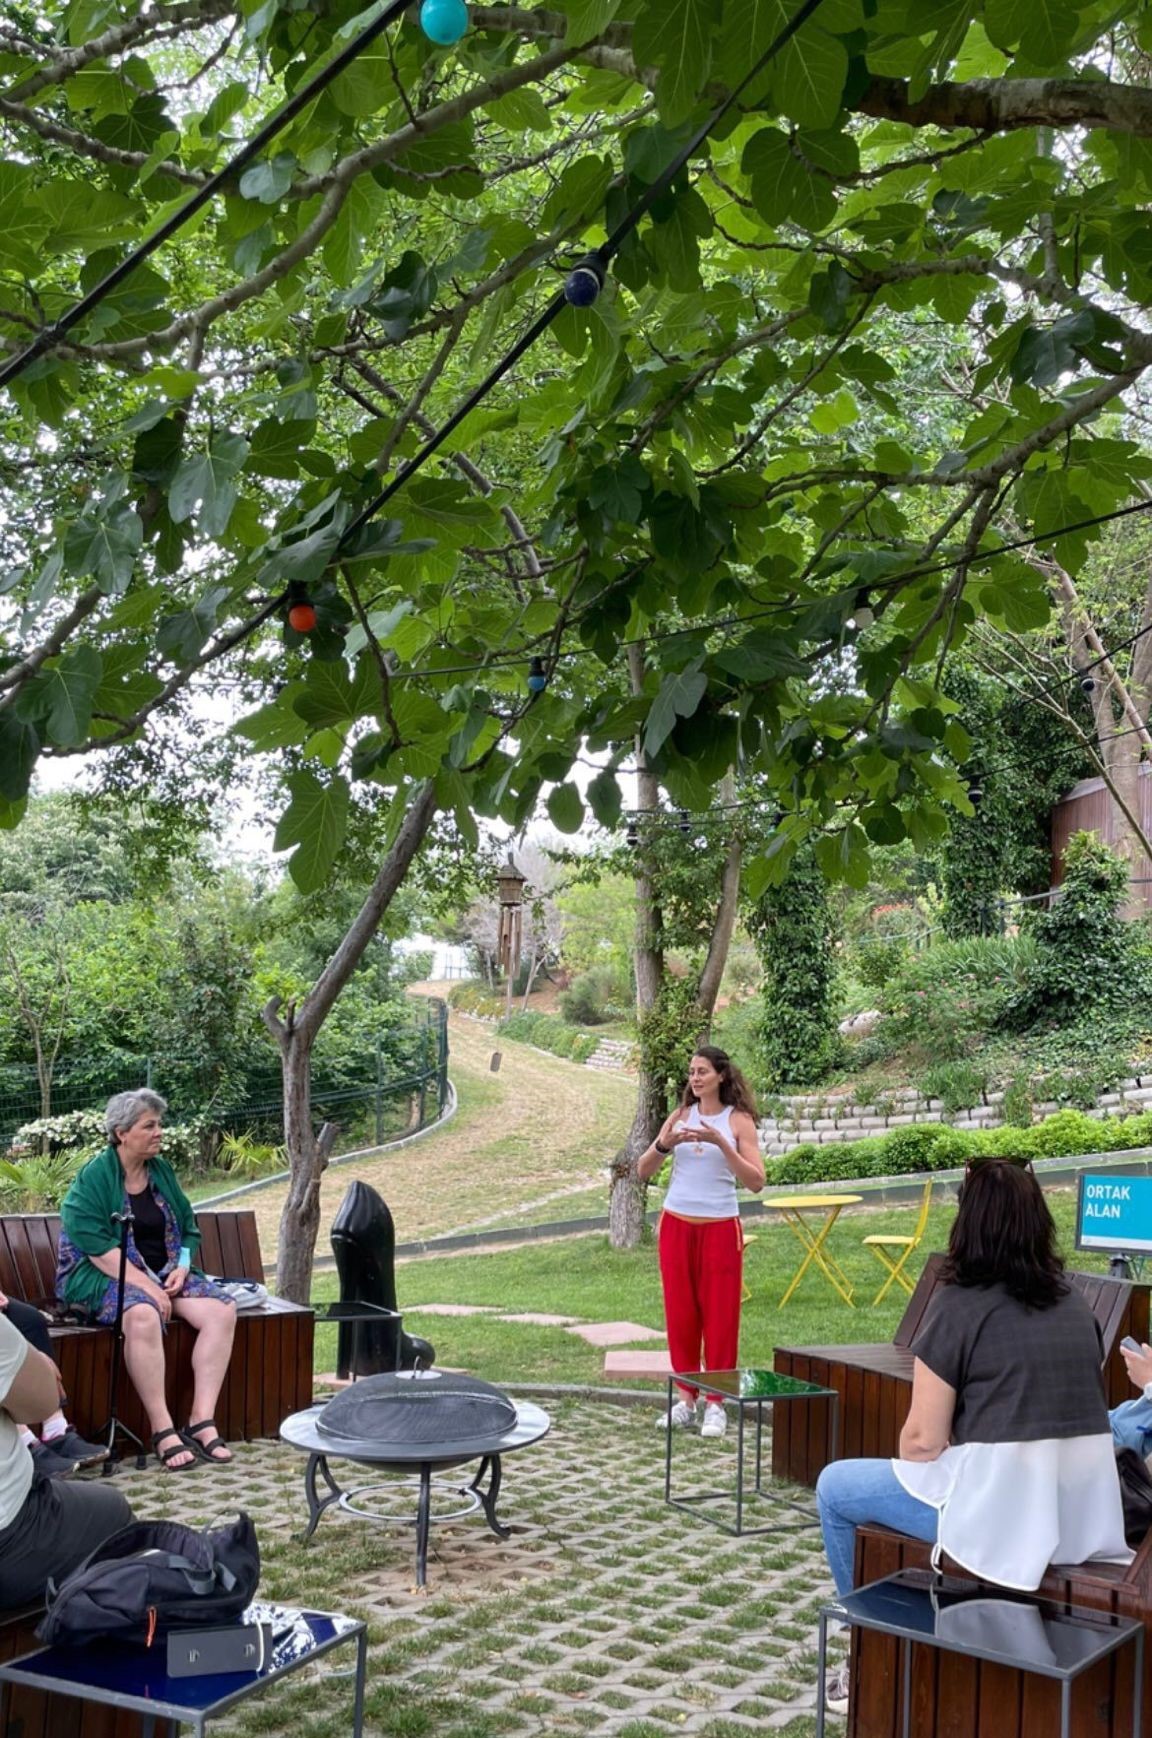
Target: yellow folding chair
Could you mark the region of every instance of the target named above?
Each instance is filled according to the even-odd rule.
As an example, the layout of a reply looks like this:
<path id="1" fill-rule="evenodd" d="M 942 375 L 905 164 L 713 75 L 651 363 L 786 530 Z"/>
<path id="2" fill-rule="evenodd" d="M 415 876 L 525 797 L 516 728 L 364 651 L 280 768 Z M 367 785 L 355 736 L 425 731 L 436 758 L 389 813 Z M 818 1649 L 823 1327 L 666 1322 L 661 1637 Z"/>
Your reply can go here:
<path id="1" fill-rule="evenodd" d="M 741 1306 L 751 1300 L 753 1294 L 745 1276 L 742 1283 Z M 743 1238 L 743 1249 L 746 1251 L 749 1246 L 757 1241 L 756 1234 L 749 1236 L 745 1235 Z"/>
<path id="2" fill-rule="evenodd" d="M 910 1296 L 914 1288 L 913 1283 L 903 1271 L 909 1259 L 924 1237 L 931 1203 L 933 1181 L 931 1176 L 925 1183 L 919 1211 L 914 1231 L 911 1235 L 871 1235 L 862 1240 L 888 1271 L 888 1276 L 873 1301 L 873 1306 L 881 1301 L 892 1284 L 896 1281 Z"/>

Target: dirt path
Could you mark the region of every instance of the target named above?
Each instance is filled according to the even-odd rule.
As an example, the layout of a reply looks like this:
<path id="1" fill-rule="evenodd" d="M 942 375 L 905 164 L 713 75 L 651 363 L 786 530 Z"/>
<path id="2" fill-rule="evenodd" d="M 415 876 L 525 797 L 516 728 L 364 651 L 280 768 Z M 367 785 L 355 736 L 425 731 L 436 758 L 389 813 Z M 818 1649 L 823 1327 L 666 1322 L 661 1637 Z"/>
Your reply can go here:
<path id="1" fill-rule="evenodd" d="M 398 1241 L 411 1241 L 478 1226 L 525 1205 L 595 1184 L 628 1130 L 634 1106 L 633 1078 L 584 1068 L 513 1042 L 501 1041 L 502 1068 L 494 1075 L 488 1066 L 496 1043 L 494 1029 L 458 1016 L 449 1016 L 450 1072 L 461 1106 L 445 1128 L 393 1153 L 328 1170 L 322 1185 L 318 1257 L 329 1254 L 328 1226 L 349 1184 L 358 1177 L 378 1189 L 393 1211 Z M 242 1202 L 255 1209 L 266 1265 L 273 1268 L 284 1190 L 280 1186 L 253 1193 Z"/>

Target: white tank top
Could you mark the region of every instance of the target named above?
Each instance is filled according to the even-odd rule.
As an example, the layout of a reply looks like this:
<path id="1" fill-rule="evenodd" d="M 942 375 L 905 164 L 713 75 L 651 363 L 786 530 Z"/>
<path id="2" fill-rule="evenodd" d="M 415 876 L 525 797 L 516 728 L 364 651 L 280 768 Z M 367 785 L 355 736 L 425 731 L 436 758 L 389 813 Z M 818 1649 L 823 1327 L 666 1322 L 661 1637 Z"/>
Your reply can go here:
<path id="1" fill-rule="evenodd" d="M 739 1216 L 735 1178 L 718 1147 L 712 1141 L 684 1142 L 674 1148 L 672 1179 L 665 1198 L 664 1207 L 675 1213 L 698 1218 L 723 1219 Z M 724 1106 L 718 1115 L 703 1117 L 697 1104 L 677 1117 L 676 1122 L 693 1128 L 705 1123 L 725 1136 L 732 1146 L 736 1144 L 731 1128 L 732 1106 Z"/>

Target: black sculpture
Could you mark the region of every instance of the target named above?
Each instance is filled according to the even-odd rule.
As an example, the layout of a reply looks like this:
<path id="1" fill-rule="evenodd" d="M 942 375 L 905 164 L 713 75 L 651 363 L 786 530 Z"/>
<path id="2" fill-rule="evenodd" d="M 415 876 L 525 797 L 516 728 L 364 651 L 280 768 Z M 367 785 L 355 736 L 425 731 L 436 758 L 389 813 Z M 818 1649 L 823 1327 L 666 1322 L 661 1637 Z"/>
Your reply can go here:
<path id="1" fill-rule="evenodd" d="M 350 1185 L 333 1220 L 330 1236 L 340 1283 L 340 1301 L 368 1303 L 397 1311 L 394 1259 L 395 1243 L 394 1221 L 387 1205 L 372 1187 L 358 1179 Z M 342 1378 L 432 1366 L 436 1354 L 432 1343 L 403 1331 L 397 1319 L 377 1321 L 343 1322 L 338 1327 L 337 1375 Z"/>

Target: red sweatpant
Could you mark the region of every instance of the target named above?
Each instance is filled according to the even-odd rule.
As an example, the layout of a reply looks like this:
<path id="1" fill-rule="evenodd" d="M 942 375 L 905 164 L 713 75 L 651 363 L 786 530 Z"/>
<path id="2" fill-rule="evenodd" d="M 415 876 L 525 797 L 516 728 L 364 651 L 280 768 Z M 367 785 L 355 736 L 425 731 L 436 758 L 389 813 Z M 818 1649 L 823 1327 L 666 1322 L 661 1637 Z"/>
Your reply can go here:
<path id="1" fill-rule="evenodd" d="M 742 1282 L 743 1233 L 738 1217 L 695 1223 L 665 1211 L 661 1216 L 658 1235 L 659 1262 L 663 1288 L 668 1344 L 673 1371 L 683 1372 L 734 1369 L 737 1365 Z M 683 1385 L 683 1391 L 690 1401 L 695 1401 L 697 1389 Z"/>

